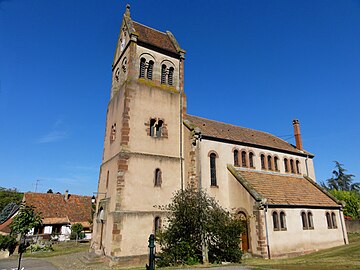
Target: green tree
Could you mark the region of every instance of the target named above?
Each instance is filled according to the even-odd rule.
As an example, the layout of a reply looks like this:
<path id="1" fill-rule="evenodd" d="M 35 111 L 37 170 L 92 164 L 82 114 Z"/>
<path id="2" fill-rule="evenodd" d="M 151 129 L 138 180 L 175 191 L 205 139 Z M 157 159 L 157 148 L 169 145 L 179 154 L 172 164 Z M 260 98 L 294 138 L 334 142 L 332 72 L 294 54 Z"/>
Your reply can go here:
<path id="1" fill-rule="evenodd" d="M 243 230 L 242 223 L 225 210 L 212 198 L 202 191 L 197 191 L 188 188 L 182 191 L 178 191 L 170 204 L 160 208 L 169 211 L 168 221 L 168 225 L 164 230 L 157 233 L 157 240 L 161 246 L 160 259 L 157 261 L 159 266 L 186 264 L 192 264 L 205 261 L 214 262 L 226 261 L 233 262 L 240 262 L 242 254 L 240 248 L 240 236 Z"/>
<path id="2" fill-rule="evenodd" d="M 327 185 L 328 189 L 333 190 L 344 190 L 342 191 L 356 190 L 358 191 L 360 187 L 360 183 L 353 183 L 352 184 L 354 175 L 352 174 L 346 174 L 347 170 L 342 166 L 345 166 L 337 161 L 333 161 L 335 162 L 335 168 L 332 173 L 333 173 L 333 176 L 329 179 L 327 179 Z"/>
<path id="3" fill-rule="evenodd" d="M 30 205 L 21 204 L 18 214 L 14 218 L 10 226 L 11 230 L 11 236 L 18 236 L 20 240 L 19 247 L 19 254 L 20 254 L 19 258 L 18 269 L 20 269 L 21 260 L 22 254 L 26 248 L 25 241 L 25 237 L 29 232 L 33 228 L 40 226 L 42 224 L 41 219 L 41 214 L 35 211 L 35 207 Z"/>
<path id="4" fill-rule="evenodd" d="M 0 187 L 0 213 L 5 207 L 5 206 L 12 202 L 18 204 L 18 206 L 21 202 L 23 197 L 23 193 L 21 193 L 16 189 L 9 189 L 2 187 Z"/>
<path id="5" fill-rule="evenodd" d="M 50 189 L 46 192 L 49 193 L 53 194 L 53 190 L 51 189 Z"/>
<path id="6" fill-rule="evenodd" d="M 82 224 L 80 223 L 76 223 L 71 226 L 71 234 L 70 238 L 72 239 L 76 239 L 76 240 L 84 238 L 85 236 L 83 232 L 84 228 Z"/>
<path id="7" fill-rule="evenodd" d="M 345 201 L 345 206 L 343 211 L 345 216 L 349 216 L 353 219 L 360 219 L 360 193 L 354 190 L 350 191 L 336 190 L 335 189 L 329 191 L 334 197 L 341 201 Z"/>
<path id="8" fill-rule="evenodd" d="M 17 242 L 15 237 L 10 235 L 0 235 L 0 250 L 4 250 L 2 251 L 8 250 L 10 255 L 14 252 L 15 248 L 16 248 Z"/>
<path id="9" fill-rule="evenodd" d="M 9 203 L 9 204 L 4 207 L 0 214 L 0 224 L 7 220 L 9 216 L 13 213 L 18 209 L 18 205 L 16 203 L 12 202 Z"/>

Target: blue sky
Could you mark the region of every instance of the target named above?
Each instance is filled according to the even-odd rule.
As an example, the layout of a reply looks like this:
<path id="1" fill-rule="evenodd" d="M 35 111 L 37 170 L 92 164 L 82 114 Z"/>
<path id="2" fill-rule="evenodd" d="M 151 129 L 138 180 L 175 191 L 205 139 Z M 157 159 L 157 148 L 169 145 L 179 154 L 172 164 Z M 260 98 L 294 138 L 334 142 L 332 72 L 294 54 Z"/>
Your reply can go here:
<path id="1" fill-rule="evenodd" d="M 130 1 L 132 19 L 162 31 L 170 30 L 187 53 L 185 63 L 185 90 L 187 95 L 188 113 L 208 118 L 268 132 L 286 138 L 293 134 L 292 119 L 299 118 L 304 148 L 315 154 L 316 179 L 320 181 L 331 177 L 334 159 L 344 164 L 348 171 L 360 178 L 360 120 L 359 95 L 360 85 L 360 0 L 328 1 L 267 1 L 204 1 L 189 1 Z M 98 174 L 102 153 L 106 108 L 110 93 L 112 60 L 122 17 L 127 1 L 64 0 L 60 1 L 36 0 L 0 0 L 0 186 L 17 188 L 22 191 L 34 191 L 36 180 L 40 180 L 36 191 L 45 192 L 50 188 L 56 191 L 92 195 L 97 189 Z M 288 142 L 295 143 L 291 137 Z"/>

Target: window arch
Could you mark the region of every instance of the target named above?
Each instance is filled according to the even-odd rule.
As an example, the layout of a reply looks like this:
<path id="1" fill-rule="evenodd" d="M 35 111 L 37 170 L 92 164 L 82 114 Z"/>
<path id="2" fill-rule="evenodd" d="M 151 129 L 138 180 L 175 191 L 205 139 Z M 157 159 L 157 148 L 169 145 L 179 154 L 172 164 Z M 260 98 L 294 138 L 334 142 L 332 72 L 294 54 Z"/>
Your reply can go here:
<path id="1" fill-rule="evenodd" d="M 171 86 L 173 85 L 173 80 L 174 68 L 172 67 L 169 68 L 168 79 L 168 85 L 172 85 Z"/>
<path id="2" fill-rule="evenodd" d="M 152 80 L 153 76 L 153 71 L 154 61 L 150 60 L 148 63 L 147 74 L 147 79 Z"/>
<path id="3" fill-rule="evenodd" d="M 296 160 L 296 173 L 299 174 L 301 173 L 300 168 L 300 161 L 298 160 Z"/>
<path id="4" fill-rule="evenodd" d="M 233 152 L 234 156 L 234 166 L 239 166 L 239 161 L 238 150 L 235 149 Z"/>
<path id="5" fill-rule="evenodd" d="M 265 170 L 266 169 L 265 162 L 265 155 L 263 154 L 261 154 L 260 158 L 261 156 L 261 169 Z"/>
<path id="6" fill-rule="evenodd" d="M 288 159 L 286 158 L 284 158 L 284 166 L 285 172 L 289 172 L 288 163 Z"/>
<path id="7" fill-rule="evenodd" d="M 155 234 L 159 232 L 161 228 L 161 218 L 158 216 L 157 215 L 154 219 L 154 232 Z"/>
<path id="8" fill-rule="evenodd" d="M 332 227 L 335 228 L 337 228 L 336 217 L 335 213 L 333 211 L 331 214 Z"/>
<path id="9" fill-rule="evenodd" d="M 313 216 L 312 212 L 309 211 L 307 214 L 308 220 L 308 228 L 310 229 L 314 229 Z"/>
<path id="10" fill-rule="evenodd" d="M 170 86 L 174 85 L 174 70 L 175 72 L 174 64 L 170 61 L 168 60 L 164 60 L 161 65 L 161 84 L 166 84 Z"/>
<path id="11" fill-rule="evenodd" d="M 332 227 L 330 214 L 327 212 L 326 211 L 326 215 L 327 225 L 330 230 Z"/>
<path id="12" fill-rule="evenodd" d="M 275 171 L 279 171 L 278 166 L 278 160 L 279 160 L 277 156 L 275 156 L 274 159 L 274 169 Z"/>
<path id="13" fill-rule="evenodd" d="M 139 78 L 145 78 L 145 72 L 146 64 L 146 60 L 145 58 L 141 58 L 140 61 L 140 67 Z"/>
<path id="14" fill-rule="evenodd" d="M 247 167 L 247 163 L 246 156 L 247 156 L 245 151 L 242 151 L 241 153 L 241 157 L 242 167 Z"/>
<path id="15" fill-rule="evenodd" d="M 294 164 L 294 163 L 293 159 L 290 159 L 290 167 L 291 173 L 295 173 Z"/>
<path id="16" fill-rule="evenodd" d="M 160 169 L 158 168 L 156 168 L 155 171 L 155 177 L 154 186 L 157 187 L 161 187 L 162 179 L 162 173 Z"/>
<path id="17" fill-rule="evenodd" d="M 215 153 L 211 153 L 210 156 L 210 170 L 211 182 L 211 186 L 217 186 L 216 168 L 216 157 L 217 157 Z"/>
<path id="18" fill-rule="evenodd" d="M 167 68 L 165 64 L 164 63 L 161 67 L 161 84 L 166 84 L 166 72 Z"/>
<path id="19" fill-rule="evenodd" d="M 267 157 L 267 161 L 268 165 L 267 163 L 268 167 L 268 170 L 272 170 L 272 158 L 269 154 Z"/>
<path id="20" fill-rule="evenodd" d="M 280 228 L 281 230 L 285 230 L 287 229 L 286 224 L 286 216 L 284 211 L 281 211 L 280 214 Z"/>
<path id="21" fill-rule="evenodd" d="M 253 169 L 254 165 L 253 159 L 254 155 L 251 151 L 249 154 L 249 165 L 251 169 L 252 167 Z"/>
<path id="22" fill-rule="evenodd" d="M 305 212 L 303 210 L 301 213 L 302 224 L 303 230 L 304 230 L 308 229 L 307 216 Z"/>
<path id="23" fill-rule="evenodd" d="M 278 230 L 280 229 L 279 224 L 279 219 L 278 214 L 275 210 L 272 214 L 273 221 L 273 225 L 274 231 Z"/>

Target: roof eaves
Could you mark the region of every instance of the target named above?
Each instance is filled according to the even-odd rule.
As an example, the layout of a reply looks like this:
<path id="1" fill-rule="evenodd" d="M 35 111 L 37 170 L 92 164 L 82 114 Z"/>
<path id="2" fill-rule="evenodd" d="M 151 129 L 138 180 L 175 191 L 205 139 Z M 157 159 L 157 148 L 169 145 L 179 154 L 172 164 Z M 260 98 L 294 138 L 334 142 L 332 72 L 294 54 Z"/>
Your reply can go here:
<path id="1" fill-rule="evenodd" d="M 230 164 L 226 164 L 228 169 L 231 173 L 250 194 L 256 201 L 263 201 L 265 198 L 255 190 L 255 188 L 239 174 L 235 168 L 235 167 Z"/>

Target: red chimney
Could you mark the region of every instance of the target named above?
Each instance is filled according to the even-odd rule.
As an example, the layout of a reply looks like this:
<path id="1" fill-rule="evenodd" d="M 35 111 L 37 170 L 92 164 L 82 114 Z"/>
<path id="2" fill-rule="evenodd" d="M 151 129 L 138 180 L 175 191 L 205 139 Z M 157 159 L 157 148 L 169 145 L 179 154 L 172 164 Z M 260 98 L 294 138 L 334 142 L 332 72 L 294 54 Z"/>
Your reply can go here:
<path id="1" fill-rule="evenodd" d="M 303 150 L 302 143 L 301 135 L 300 131 L 300 127 L 299 120 L 295 119 L 294 121 L 293 119 L 294 133 L 296 144 L 296 148 L 300 150 Z"/>

